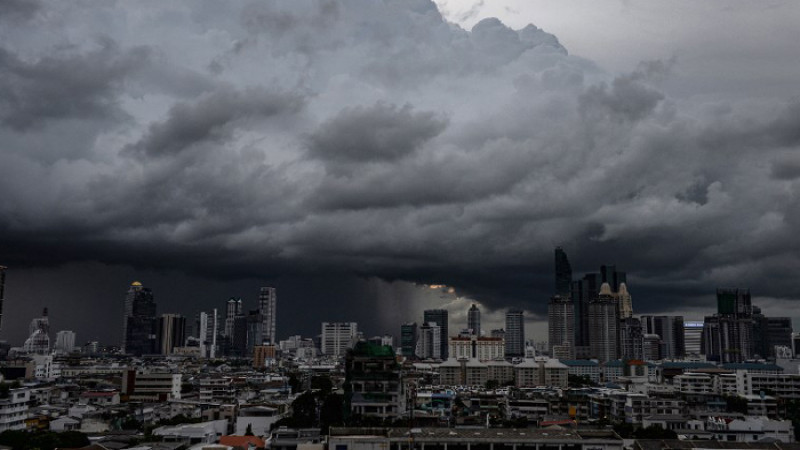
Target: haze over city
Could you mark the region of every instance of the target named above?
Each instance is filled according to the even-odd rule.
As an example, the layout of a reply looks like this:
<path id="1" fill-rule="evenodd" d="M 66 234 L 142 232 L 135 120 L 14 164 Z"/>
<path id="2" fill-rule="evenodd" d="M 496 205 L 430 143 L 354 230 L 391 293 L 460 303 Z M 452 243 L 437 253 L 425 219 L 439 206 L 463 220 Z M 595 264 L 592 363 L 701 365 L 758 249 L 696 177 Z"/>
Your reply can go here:
<path id="1" fill-rule="evenodd" d="M 570 3 L 499 0 L 490 2 L 405 0 L 307 2 L 100 2 L 10 1 L 0 5 L 0 265 L 8 266 L 1 338 L 15 344 L 26 338 L 29 321 L 48 306 L 53 329 L 75 329 L 79 339 L 118 343 L 125 292 L 135 279 L 152 289 L 160 312 L 194 313 L 223 305 L 233 295 L 254 308 L 260 285 L 278 288 L 278 335 L 318 333 L 320 321 L 357 321 L 367 334 L 399 334 L 399 323 L 420 319 L 423 309 L 448 308 L 452 323 L 465 323 L 468 306 L 479 303 L 486 329 L 501 326 L 508 308 L 525 309 L 530 339 L 545 340 L 547 300 L 553 295 L 553 247 L 564 247 L 576 277 L 610 263 L 625 271 L 636 312 L 701 318 L 714 310 L 717 286 L 747 287 L 764 313 L 796 318 L 800 256 L 800 46 L 800 5 L 789 2 L 669 2 Z"/>

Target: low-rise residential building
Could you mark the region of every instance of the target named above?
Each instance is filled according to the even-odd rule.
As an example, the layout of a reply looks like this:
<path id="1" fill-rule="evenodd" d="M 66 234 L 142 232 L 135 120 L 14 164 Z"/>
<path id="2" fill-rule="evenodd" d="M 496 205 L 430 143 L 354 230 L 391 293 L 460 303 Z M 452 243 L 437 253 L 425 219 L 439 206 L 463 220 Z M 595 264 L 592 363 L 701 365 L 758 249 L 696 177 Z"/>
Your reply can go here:
<path id="1" fill-rule="evenodd" d="M 720 441 L 743 442 L 757 442 L 768 439 L 776 440 L 781 442 L 790 443 L 795 442 L 794 433 L 794 428 L 790 420 L 773 420 L 763 417 L 728 418 L 723 416 L 712 417 L 707 418 L 706 428 L 709 432 L 713 433 L 713 437 Z"/>
<path id="2" fill-rule="evenodd" d="M 343 450 L 406 450 L 410 448 L 417 450 L 444 450 L 537 449 L 586 450 L 622 450 L 624 441 L 612 431 L 596 430 L 592 431 L 557 429 L 496 429 L 474 428 L 469 429 L 447 428 L 331 428 L 328 440 L 329 448 Z"/>
<path id="3" fill-rule="evenodd" d="M 16 389 L 9 389 L 5 398 L 0 397 L 0 432 L 11 430 L 20 430 L 25 429 L 25 421 L 29 407 L 28 403 L 30 400 L 30 390 L 26 388 L 20 388 Z"/>

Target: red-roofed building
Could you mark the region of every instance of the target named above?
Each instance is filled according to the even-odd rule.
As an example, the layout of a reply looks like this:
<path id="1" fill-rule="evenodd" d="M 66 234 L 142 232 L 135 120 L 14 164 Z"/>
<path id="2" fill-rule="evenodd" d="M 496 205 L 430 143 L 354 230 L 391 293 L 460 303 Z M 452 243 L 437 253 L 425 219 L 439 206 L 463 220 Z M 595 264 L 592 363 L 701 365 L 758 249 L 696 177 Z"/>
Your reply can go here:
<path id="1" fill-rule="evenodd" d="M 261 449 L 265 448 L 265 441 L 257 436 L 239 436 L 230 435 L 226 436 L 221 436 L 220 439 L 219 444 L 233 447 L 238 449 L 249 450 Z"/>

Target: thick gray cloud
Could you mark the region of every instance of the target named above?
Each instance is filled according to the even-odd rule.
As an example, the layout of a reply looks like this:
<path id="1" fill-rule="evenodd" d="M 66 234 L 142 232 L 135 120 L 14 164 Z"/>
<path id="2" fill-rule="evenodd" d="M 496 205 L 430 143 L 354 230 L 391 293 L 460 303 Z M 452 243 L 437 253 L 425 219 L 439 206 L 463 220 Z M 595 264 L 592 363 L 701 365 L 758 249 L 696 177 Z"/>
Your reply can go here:
<path id="1" fill-rule="evenodd" d="M 470 32 L 445 21 L 431 1 L 308 1 L 226 3 L 211 2 L 82 3 L 44 2 L 17 21 L 5 21 L 0 38 L 0 263 L 27 271 L 24 280 L 65 263 L 70 274 L 108 271 L 120 279 L 141 271 L 175 298 L 183 299 L 180 289 L 164 281 L 173 273 L 181 283 L 203 278 L 214 293 L 258 279 L 282 285 L 297 316 L 301 304 L 313 312 L 303 318 L 286 318 L 281 330 L 312 332 L 334 304 L 343 311 L 374 305 L 381 319 L 374 331 L 391 330 L 400 315 L 414 321 L 418 310 L 439 300 L 420 284 L 447 284 L 496 313 L 511 305 L 541 316 L 552 286 L 552 247 L 564 245 L 578 274 L 611 262 L 628 271 L 636 309 L 642 312 L 691 311 L 721 284 L 748 285 L 775 305 L 800 297 L 790 275 L 800 270 L 798 149 L 800 145 L 800 104 L 791 96 L 719 99 L 671 96 L 664 85 L 681 81 L 681 58 L 643 63 L 631 72 L 607 73 L 588 60 L 569 54 L 556 37 L 532 25 L 514 31 L 495 18 L 479 21 Z M 188 312 L 224 301 L 198 293 L 184 301 Z M 32 304 L 47 303 L 46 295 L 27 289 Z M 325 284 L 335 284 L 341 293 L 327 298 Z M 95 292 L 82 302 L 108 301 Z M 464 306 L 448 296 L 442 303 Z"/>
<path id="2" fill-rule="evenodd" d="M 312 155 L 324 160 L 347 162 L 391 161 L 399 159 L 410 154 L 425 142 L 439 134 L 446 125 L 446 121 L 438 118 L 432 112 L 415 112 L 409 104 L 400 108 L 380 102 L 368 107 L 358 106 L 344 109 L 320 127 L 311 137 L 310 151 Z"/>

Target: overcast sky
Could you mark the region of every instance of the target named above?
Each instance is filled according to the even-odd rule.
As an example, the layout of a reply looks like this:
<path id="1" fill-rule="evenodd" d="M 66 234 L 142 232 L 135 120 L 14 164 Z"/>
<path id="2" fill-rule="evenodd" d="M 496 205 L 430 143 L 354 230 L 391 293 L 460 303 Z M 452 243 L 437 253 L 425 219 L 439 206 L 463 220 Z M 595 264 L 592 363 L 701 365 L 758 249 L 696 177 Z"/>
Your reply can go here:
<path id="1" fill-rule="evenodd" d="M 137 279 L 154 290 L 160 313 L 179 312 L 191 316 L 237 295 L 252 309 L 261 284 L 278 287 L 278 335 L 317 334 L 321 320 L 358 320 L 367 333 L 399 333 L 399 323 L 421 319 L 422 308 L 445 307 L 452 310 L 451 330 L 463 326 L 470 302 L 479 302 L 489 327 L 501 326 L 506 308 L 527 310 L 530 338 L 544 339 L 546 302 L 553 290 L 553 246 L 563 245 L 578 276 L 607 263 L 627 272 L 635 313 L 680 313 L 696 319 L 713 312 L 716 286 L 747 286 L 767 314 L 793 316 L 800 291 L 800 27 L 800 4 L 793 2 L 547 2 L 526 0 L 454 1 L 399 0 L 192 2 L 0 1 L 0 263 L 9 266 L 2 335 L 16 346 L 23 342 L 30 319 L 49 306 L 53 330 L 74 329 L 80 340 L 120 341 L 123 299 L 129 283 Z"/>

